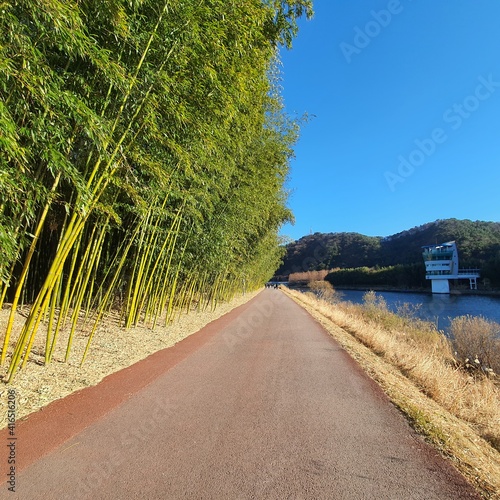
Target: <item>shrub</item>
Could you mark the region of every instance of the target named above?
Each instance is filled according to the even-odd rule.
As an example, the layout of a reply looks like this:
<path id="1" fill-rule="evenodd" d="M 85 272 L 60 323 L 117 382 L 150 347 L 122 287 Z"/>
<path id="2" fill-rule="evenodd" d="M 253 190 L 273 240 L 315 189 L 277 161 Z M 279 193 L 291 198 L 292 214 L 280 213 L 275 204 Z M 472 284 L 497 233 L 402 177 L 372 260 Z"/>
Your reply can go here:
<path id="1" fill-rule="evenodd" d="M 333 287 L 329 282 L 323 281 L 313 281 L 308 284 L 309 289 L 320 299 L 328 301 L 333 301 L 333 300 L 337 294 Z"/>
<path id="2" fill-rule="evenodd" d="M 456 356 L 461 363 L 480 368 L 493 370 L 496 374 L 500 373 L 500 340 L 499 335 L 500 329 L 500 325 L 481 316 L 475 317 L 467 315 L 455 318 L 451 321 L 450 330 L 452 337 L 452 341 Z"/>
<path id="3" fill-rule="evenodd" d="M 363 295 L 363 303 L 367 309 L 376 309 L 382 312 L 387 312 L 387 305 L 385 300 L 382 295 L 377 295 L 372 289 Z"/>

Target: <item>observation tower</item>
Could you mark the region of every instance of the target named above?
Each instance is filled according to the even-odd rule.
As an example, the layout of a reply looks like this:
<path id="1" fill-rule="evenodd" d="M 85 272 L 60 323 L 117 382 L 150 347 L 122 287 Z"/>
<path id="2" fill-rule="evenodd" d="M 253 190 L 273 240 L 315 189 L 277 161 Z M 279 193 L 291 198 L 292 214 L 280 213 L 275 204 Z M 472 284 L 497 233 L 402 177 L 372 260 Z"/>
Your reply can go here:
<path id="1" fill-rule="evenodd" d="M 422 246 L 423 254 L 426 270 L 426 279 L 431 280 L 432 288 L 432 293 L 450 293 L 449 282 L 450 279 L 469 279 L 470 289 L 477 289 L 477 278 L 480 276 L 479 269 L 459 269 L 458 253 L 455 241 L 451 241 L 437 245 Z"/>

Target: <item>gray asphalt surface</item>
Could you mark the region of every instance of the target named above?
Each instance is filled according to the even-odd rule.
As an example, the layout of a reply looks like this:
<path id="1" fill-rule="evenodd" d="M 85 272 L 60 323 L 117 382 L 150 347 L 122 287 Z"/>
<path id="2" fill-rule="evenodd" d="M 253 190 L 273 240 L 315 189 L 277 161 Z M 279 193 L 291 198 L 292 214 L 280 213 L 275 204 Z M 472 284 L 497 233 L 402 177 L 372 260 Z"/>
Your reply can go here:
<path id="1" fill-rule="evenodd" d="M 16 476 L 16 494 L 9 493 L 6 483 L 1 486 L 0 498 L 47 499 L 429 499 L 478 498 L 473 490 L 453 468 L 415 434 L 377 386 L 321 327 L 302 309 L 278 290 L 264 290 L 241 314 L 188 356 L 119 406 L 47 455 L 37 460 Z M 22 454 L 22 438 L 20 434 L 18 452 Z"/>

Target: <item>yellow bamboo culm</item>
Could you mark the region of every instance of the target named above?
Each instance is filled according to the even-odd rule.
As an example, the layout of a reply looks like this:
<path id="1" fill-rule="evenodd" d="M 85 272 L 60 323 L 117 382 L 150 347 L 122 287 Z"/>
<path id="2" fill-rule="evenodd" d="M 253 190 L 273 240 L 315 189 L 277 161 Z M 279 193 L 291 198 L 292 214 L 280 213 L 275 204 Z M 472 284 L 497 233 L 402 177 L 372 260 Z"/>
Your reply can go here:
<path id="1" fill-rule="evenodd" d="M 5 333 L 0 361 L 0 365 L 3 365 L 7 352 L 10 339 L 15 316 L 21 294 L 36 247 L 38 241 L 46 219 L 52 200 L 52 196 L 57 188 L 61 177 L 60 172 L 56 177 L 52 186 L 49 199 L 44 208 L 40 217 L 27 255 L 17 284 Z"/>
<path id="2" fill-rule="evenodd" d="M 93 242 L 92 247 L 89 244 L 88 249 L 92 248 L 88 263 L 86 272 L 81 282 L 80 289 L 73 307 L 72 322 L 71 328 L 68 339 L 65 356 L 65 361 L 66 363 L 69 359 L 71 348 L 83 300 L 88 287 L 88 285 L 92 271 L 98 264 L 102 248 L 102 244 L 106 233 L 106 223 L 101 227 L 99 235 Z"/>
<path id="3" fill-rule="evenodd" d="M 7 374 L 7 382 L 11 381 L 20 363 L 24 351 L 25 359 L 23 365 L 25 365 L 39 325 L 42 319 L 48 304 L 52 290 L 62 270 L 65 261 L 83 227 L 84 221 L 78 219 L 76 212 L 70 221 L 67 230 L 62 239 L 54 260 L 53 260 L 46 279 L 32 307 L 29 315 L 24 325 L 16 345 Z"/>
<path id="4" fill-rule="evenodd" d="M 121 272 L 127 260 L 130 249 L 140 229 L 140 224 L 136 224 L 133 232 L 131 235 L 128 243 L 121 255 L 117 268 L 113 276 L 110 284 L 104 296 L 101 301 L 100 306 L 96 313 L 94 324 L 88 339 L 80 365 L 83 365 L 88 354 L 90 346 L 99 324 L 106 311 L 116 284 L 117 283 Z"/>

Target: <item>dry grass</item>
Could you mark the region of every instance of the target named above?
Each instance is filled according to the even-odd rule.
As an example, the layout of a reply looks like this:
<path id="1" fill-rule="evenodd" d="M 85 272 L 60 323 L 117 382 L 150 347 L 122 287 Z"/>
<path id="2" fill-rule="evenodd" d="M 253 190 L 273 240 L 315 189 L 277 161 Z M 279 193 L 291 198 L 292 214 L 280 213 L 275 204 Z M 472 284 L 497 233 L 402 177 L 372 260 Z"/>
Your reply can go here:
<path id="1" fill-rule="evenodd" d="M 234 298 L 231 302 L 219 304 L 215 310 L 208 309 L 203 311 L 194 310 L 187 314 L 181 314 L 177 321 L 167 326 L 159 325 L 153 330 L 145 326 L 140 326 L 126 330 L 119 326 L 118 318 L 111 315 L 104 319 L 98 328 L 85 364 L 80 367 L 80 362 L 91 325 L 78 331 L 74 340 L 71 356 L 67 364 L 63 362 L 67 337 L 69 328 L 63 331 L 51 364 L 43 366 L 43 350 L 45 330 L 42 324 L 34 349 L 25 369 L 18 373 L 11 384 L 0 384 L 0 429 L 7 425 L 7 390 L 14 387 L 18 395 L 17 419 L 40 409 L 55 400 L 64 397 L 77 390 L 95 385 L 108 375 L 133 364 L 162 349 L 172 346 L 188 336 L 198 331 L 207 324 L 254 297 L 258 291 Z M 4 331 L 10 309 L 0 310 L 0 331 Z M 16 331 L 19 331 L 24 320 L 23 311 L 16 318 Z M 5 375 L 7 365 L 0 368 L 0 375 Z"/>
<path id="2" fill-rule="evenodd" d="M 408 417 L 416 429 L 423 433 L 437 447 L 452 460 L 458 469 L 481 490 L 485 498 L 500 498 L 500 455 L 499 451 L 500 425 L 500 390 L 498 382 L 485 376 L 475 377 L 463 370 L 454 358 L 450 343 L 432 324 L 412 319 L 411 314 L 402 317 L 389 313 L 381 299 L 375 296 L 368 296 L 364 306 L 356 306 L 349 303 L 337 303 L 333 305 L 317 298 L 311 293 L 302 294 L 298 292 L 287 290 L 288 294 L 315 316 L 361 365 L 382 387 L 392 400 Z"/>
<path id="3" fill-rule="evenodd" d="M 332 302 L 337 302 L 338 298 L 338 293 L 329 282 L 322 280 L 317 281 L 312 281 L 308 283 L 308 287 L 318 298 Z"/>
<path id="4" fill-rule="evenodd" d="M 315 281 L 320 281 L 324 280 L 325 276 L 331 272 L 327 270 L 321 270 L 319 271 L 309 271 L 293 273 L 289 275 L 288 281 L 290 284 L 307 283 Z"/>
<path id="5" fill-rule="evenodd" d="M 454 319 L 451 324 L 451 334 L 453 338 L 453 346 L 456 356 L 463 365 L 482 370 L 484 372 L 492 372 L 500 374 L 500 325 L 483 317 L 468 316 L 459 317 Z"/>

